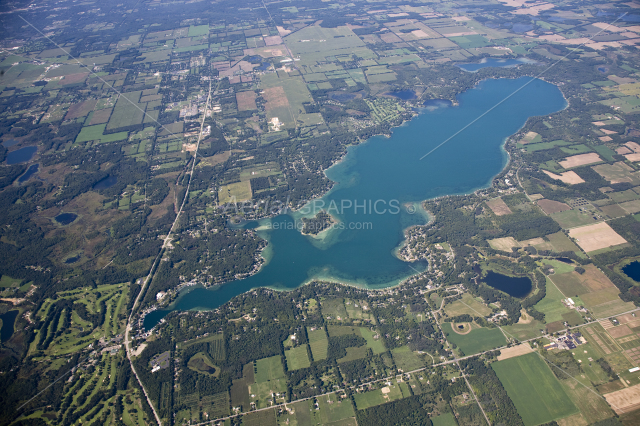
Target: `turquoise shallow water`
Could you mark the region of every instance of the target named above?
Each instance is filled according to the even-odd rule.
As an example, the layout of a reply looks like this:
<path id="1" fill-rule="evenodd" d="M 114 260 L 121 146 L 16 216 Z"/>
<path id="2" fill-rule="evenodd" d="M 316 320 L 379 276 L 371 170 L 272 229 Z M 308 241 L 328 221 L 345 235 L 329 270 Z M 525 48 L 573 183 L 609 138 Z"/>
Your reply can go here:
<path id="1" fill-rule="evenodd" d="M 309 210 L 317 210 L 323 205 L 339 222 L 336 228 L 328 231 L 322 240 L 302 235 L 297 228 L 302 212 L 285 214 L 253 224 L 269 242 L 267 264 L 256 274 L 246 279 L 230 282 L 213 289 L 193 288 L 183 293 L 170 310 L 214 309 L 237 295 L 258 287 L 268 287 L 285 290 L 295 288 L 313 279 L 321 279 L 352 284 L 369 288 L 382 288 L 394 285 L 427 267 L 426 263 L 401 261 L 394 253 L 403 240 L 403 230 L 409 226 L 426 222 L 426 216 L 414 208 L 420 201 L 440 196 L 467 193 L 489 185 L 493 177 L 503 169 L 507 161 L 507 155 L 503 148 L 504 139 L 519 130 L 530 116 L 549 114 L 564 109 L 566 102 L 558 87 L 540 80 L 525 77 L 517 79 L 486 80 L 458 97 L 458 106 L 426 110 L 406 124 L 394 130 L 390 138 L 377 136 L 360 145 L 351 147 L 343 161 L 327 170 L 327 176 L 337 183 L 330 192 L 310 206 Z M 510 97 L 424 159 L 420 158 L 510 95 Z M 148 330 L 170 311 L 158 310 L 146 316 L 144 324 Z"/>

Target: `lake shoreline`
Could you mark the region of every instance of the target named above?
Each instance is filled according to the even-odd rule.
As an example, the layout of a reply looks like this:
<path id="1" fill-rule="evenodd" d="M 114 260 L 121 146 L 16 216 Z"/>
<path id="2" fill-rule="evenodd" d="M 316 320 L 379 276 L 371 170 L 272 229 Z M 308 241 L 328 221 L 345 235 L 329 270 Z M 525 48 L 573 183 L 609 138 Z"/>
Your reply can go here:
<path id="1" fill-rule="evenodd" d="M 426 224 L 408 226 L 402 230 L 403 238 L 393 251 L 394 256 L 406 263 L 411 263 L 399 256 L 399 252 L 407 243 L 407 232 L 416 227 L 427 227 L 435 220 L 435 216 L 429 214 L 424 207 L 425 203 L 431 200 L 468 195 L 492 187 L 495 177 L 504 173 L 512 164 L 510 152 L 506 148 L 506 144 L 511 137 L 525 127 L 532 115 L 514 132 L 503 138 L 500 147 L 502 154 L 506 160 L 504 166 L 487 181 L 479 186 L 465 192 L 448 194 L 422 200 L 418 202 L 426 214 L 428 219 Z M 408 282 L 413 281 L 429 268 L 424 271 L 415 273 L 384 283 L 382 287 L 376 286 L 369 286 L 369 284 L 330 276 L 312 277 L 303 281 L 295 288 L 312 283 L 328 283 L 358 288 L 369 291 L 382 291 L 400 287 Z M 373 139 L 374 135 L 360 143 L 347 146 L 347 151 L 322 172 L 327 176 L 327 172 L 330 168 L 342 163 L 349 152 L 349 147 L 361 146 Z M 268 237 L 260 235 L 268 244 L 261 250 L 260 255 L 264 261 L 247 276 L 259 273 L 269 262 L 261 253 L 271 245 Z M 423 112 L 413 110 L 410 119 L 403 120 L 400 124 L 391 128 L 391 133 L 397 128 L 406 125 Z M 515 80 L 519 78 L 527 77 L 534 81 L 537 77 L 527 76 L 515 77 L 486 78 L 477 82 L 474 88 L 483 82 L 491 80 L 508 79 Z M 260 287 L 276 291 L 290 291 L 294 288 L 284 288 L 271 285 L 261 285 Z M 569 104 L 559 85 L 547 81 L 558 89 L 564 100 L 564 107 L 557 112 L 567 109 Z M 217 283 L 212 286 L 202 285 L 205 290 L 226 285 L 236 280 L 230 280 L 225 282 Z M 334 182 L 326 192 L 313 200 L 324 197 L 331 193 L 339 182 L 331 180 Z M 282 212 L 258 220 L 271 220 Z M 170 305 L 176 304 L 183 294 L 179 294 L 177 298 Z M 298 212 L 303 207 L 288 210 L 292 212 Z M 456 95 L 456 99 L 461 94 L 472 89 L 469 89 Z M 383 136 L 391 137 L 391 134 L 383 133 Z M 330 228 L 321 233 L 332 230 Z M 201 310 L 194 306 L 194 310 Z"/>

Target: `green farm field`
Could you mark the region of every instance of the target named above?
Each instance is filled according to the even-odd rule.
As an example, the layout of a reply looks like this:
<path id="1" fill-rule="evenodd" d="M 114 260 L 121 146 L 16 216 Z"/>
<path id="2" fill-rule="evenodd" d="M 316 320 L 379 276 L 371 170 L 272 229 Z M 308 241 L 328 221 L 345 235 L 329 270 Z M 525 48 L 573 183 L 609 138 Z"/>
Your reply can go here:
<path id="1" fill-rule="evenodd" d="M 286 350 L 285 353 L 287 363 L 287 367 L 289 371 L 297 370 L 303 368 L 309 368 L 310 364 L 307 351 L 307 345 L 305 344 L 292 349 Z"/>
<path id="2" fill-rule="evenodd" d="M 285 377 L 281 361 L 281 357 L 278 355 L 276 355 L 271 357 L 260 359 L 256 361 L 256 365 L 255 382 L 260 383 L 272 380 L 280 379 Z"/>
<path id="3" fill-rule="evenodd" d="M 324 329 L 322 328 L 316 329 L 312 331 L 307 327 L 307 333 L 312 354 L 314 361 L 322 360 L 327 358 L 328 344 L 328 340 Z"/>
<path id="4" fill-rule="evenodd" d="M 536 352 L 521 356 L 493 363 L 492 366 L 520 414 L 526 426 L 532 426 L 548 422 L 565 417 L 577 412 L 578 410 L 550 369 Z"/>
<path id="5" fill-rule="evenodd" d="M 442 328 L 447 336 L 448 341 L 455 344 L 463 351 L 465 355 L 470 355 L 506 345 L 506 340 L 503 334 L 498 328 L 490 329 L 486 328 L 474 329 L 469 333 L 464 335 L 459 334 L 453 331 L 450 323 L 443 323 Z"/>

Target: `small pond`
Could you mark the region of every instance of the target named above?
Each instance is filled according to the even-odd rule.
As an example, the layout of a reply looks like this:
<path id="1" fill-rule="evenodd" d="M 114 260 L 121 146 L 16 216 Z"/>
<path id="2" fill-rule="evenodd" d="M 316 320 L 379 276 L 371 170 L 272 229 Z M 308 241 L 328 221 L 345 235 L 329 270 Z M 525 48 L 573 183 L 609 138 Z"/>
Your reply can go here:
<path id="1" fill-rule="evenodd" d="M 21 183 L 26 181 L 34 174 L 38 172 L 39 168 L 39 164 L 32 164 L 23 175 L 18 178 L 18 182 Z"/>
<path id="2" fill-rule="evenodd" d="M 78 216 L 76 214 L 72 213 L 61 213 L 54 218 L 58 223 L 62 225 L 66 225 L 70 224 L 74 221 L 75 221 Z"/>
<path id="3" fill-rule="evenodd" d="M 2 142 L 2 145 L 7 148 L 15 145 L 19 143 L 21 141 L 14 139 L 9 139 Z"/>
<path id="4" fill-rule="evenodd" d="M 22 163 L 30 161 L 33 156 L 37 151 L 37 146 L 28 146 L 22 148 L 15 151 L 9 152 L 6 157 L 6 164 L 10 165 Z"/>
<path id="5" fill-rule="evenodd" d="M 115 176 L 108 176 L 95 184 L 94 183 L 93 189 L 98 190 L 106 189 L 109 188 L 117 183 L 117 177 Z"/>
<path id="6" fill-rule="evenodd" d="M 384 93 L 387 95 L 392 96 L 402 100 L 407 100 L 416 99 L 416 93 L 412 90 L 404 90 L 400 91 L 396 91 Z"/>
<path id="7" fill-rule="evenodd" d="M 64 261 L 65 264 L 71 264 L 77 262 L 81 257 L 80 255 L 76 255 L 74 256 L 69 258 Z"/>
<path id="8" fill-rule="evenodd" d="M 504 292 L 513 297 L 522 298 L 529 294 L 532 288 L 532 281 L 527 277 L 512 277 L 493 272 L 489 270 L 483 280 L 486 284 L 496 289 Z"/>
<path id="9" fill-rule="evenodd" d="M 0 319 L 2 320 L 2 327 L 0 330 L 0 341 L 4 342 L 10 339 L 14 332 L 14 326 L 15 320 L 19 312 L 18 310 L 12 310 L 0 315 Z"/>
<path id="10" fill-rule="evenodd" d="M 640 282 L 640 263 L 639 261 L 635 261 L 628 264 L 624 267 L 622 269 L 624 273 L 635 281 Z"/>

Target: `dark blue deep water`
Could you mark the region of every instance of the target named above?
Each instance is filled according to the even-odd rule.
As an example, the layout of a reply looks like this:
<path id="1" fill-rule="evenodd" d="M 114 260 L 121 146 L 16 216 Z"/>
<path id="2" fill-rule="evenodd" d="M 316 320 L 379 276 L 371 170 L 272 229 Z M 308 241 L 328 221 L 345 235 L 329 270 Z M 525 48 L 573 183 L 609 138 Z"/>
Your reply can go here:
<path id="1" fill-rule="evenodd" d="M 0 330 L 0 341 L 4 342 L 10 339 L 14 332 L 14 326 L 15 320 L 19 312 L 18 310 L 12 310 L 0 315 L 0 319 L 2 319 L 2 327 Z"/>
<path id="2" fill-rule="evenodd" d="M 93 189 L 98 190 L 106 189 L 116 184 L 117 182 L 117 177 L 115 176 L 109 176 L 105 178 L 94 184 Z"/>
<path id="3" fill-rule="evenodd" d="M 18 178 L 18 183 L 22 183 L 26 181 L 34 174 L 38 172 L 39 168 L 39 164 L 32 164 L 23 175 Z"/>
<path id="4" fill-rule="evenodd" d="M 529 294 L 532 288 L 532 281 L 527 277 L 512 277 L 493 272 L 494 271 L 489 271 L 483 279 L 483 282 L 492 287 L 508 294 L 513 297 L 520 298 L 524 297 Z"/>
<path id="5" fill-rule="evenodd" d="M 624 267 L 622 269 L 624 273 L 635 281 L 640 282 L 640 263 L 639 261 L 635 261 L 628 264 Z"/>
<path id="6" fill-rule="evenodd" d="M 271 219 L 260 221 L 256 230 L 270 243 L 264 253 L 267 261 L 258 273 L 248 278 L 227 283 L 212 289 L 192 288 L 183 292 L 170 310 L 214 309 L 238 295 L 258 287 L 268 287 L 280 290 L 293 289 L 314 279 L 347 283 L 366 288 L 378 289 L 391 286 L 426 268 L 426 263 L 401 261 L 395 254 L 403 239 L 403 230 L 412 224 L 423 223 L 428 219 L 420 207 L 422 200 L 453 194 L 464 194 L 490 185 L 492 178 L 504 168 L 508 159 L 503 147 L 505 139 L 519 130 L 530 116 L 547 115 L 565 108 L 566 102 L 559 89 L 550 83 L 528 77 L 486 80 L 459 96 L 457 106 L 430 110 L 426 108 L 409 122 L 395 129 L 391 137 L 376 136 L 357 146 L 350 147 L 343 160 L 325 172 L 336 184 L 330 192 L 316 201 L 305 216 L 309 216 L 322 207 L 339 220 L 339 226 L 326 232 L 322 239 L 304 235 L 297 229 L 302 213 L 282 214 Z M 144 323 L 146 329 L 151 328 L 170 311 L 158 310 L 146 316 Z"/>
<path id="7" fill-rule="evenodd" d="M 70 224 L 77 219 L 77 215 L 73 213 L 61 213 L 54 218 L 56 221 L 62 225 L 66 225 Z"/>
<path id="8" fill-rule="evenodd" d="M 30 161 L 33 156 L 37 151 L 37 146 L 27 146 L 29 147 L 24 147 L 15 151 L 9 152 L 6 157 L 6 163 L 9 165 L 24 163 Z"/>
<path id="9" fill-rule="evenodd" d="M 416 93 L 412 90 L 402 90 L 404 91 L 399 91 L 389 92 L 385 94 L 388 95 L 393 96 L 402 100 L 407 100 L 416 99 Z"/>

